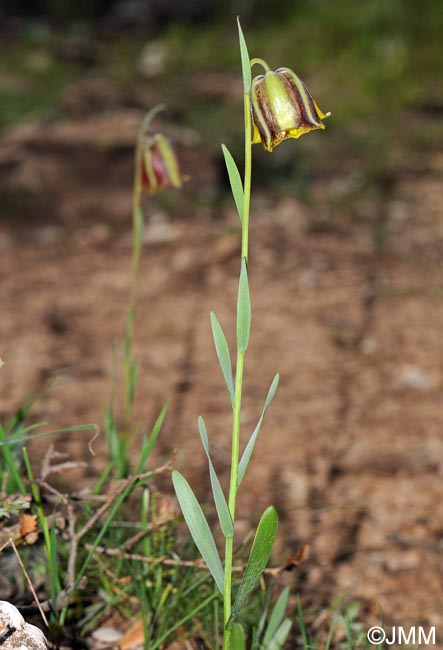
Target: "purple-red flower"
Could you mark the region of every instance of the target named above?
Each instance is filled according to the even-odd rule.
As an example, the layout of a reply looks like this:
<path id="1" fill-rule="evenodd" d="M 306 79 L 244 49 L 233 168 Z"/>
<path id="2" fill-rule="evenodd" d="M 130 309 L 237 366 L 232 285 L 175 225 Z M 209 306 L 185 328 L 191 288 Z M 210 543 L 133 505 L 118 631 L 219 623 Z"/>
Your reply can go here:
<path id="1" fill-rule="evenodd" d="M 185 178 L 182 174 L 180 168 L 175 152 L 167 138 L 160 134 L 157 134 L 152 136 L 148 136 L 145 141 L 141 144 L 139 152 L 140 159 L 141 189 L 149 194 L 154 194 L 170 186 L 177 188 L 181 187 Z"/>

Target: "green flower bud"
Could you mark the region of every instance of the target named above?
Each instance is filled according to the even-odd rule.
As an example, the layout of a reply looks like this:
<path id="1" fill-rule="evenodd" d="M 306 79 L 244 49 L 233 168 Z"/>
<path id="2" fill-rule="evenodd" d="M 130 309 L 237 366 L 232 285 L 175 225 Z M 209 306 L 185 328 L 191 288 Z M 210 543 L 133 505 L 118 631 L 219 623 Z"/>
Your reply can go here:
<path id="1" fill-rule="evenodd" d="M 291 70 L 287 68 L 280 68 L 275 71 L 267 70 L 264 75 L 259 75 L 253 79 L 251 91 L 251 107 L 253 127 L 252 144 L 261 142 L 266 151 L 270 151 L 284 140 L 288 138 L 297 138 L 312 130 L 325 128 L 322 120 L 330 115 L 330 113 L 324 114 L 319 108 L 301 79 Z M 250 63 L 258 62 L 267 67 L 259 58 Z"/>

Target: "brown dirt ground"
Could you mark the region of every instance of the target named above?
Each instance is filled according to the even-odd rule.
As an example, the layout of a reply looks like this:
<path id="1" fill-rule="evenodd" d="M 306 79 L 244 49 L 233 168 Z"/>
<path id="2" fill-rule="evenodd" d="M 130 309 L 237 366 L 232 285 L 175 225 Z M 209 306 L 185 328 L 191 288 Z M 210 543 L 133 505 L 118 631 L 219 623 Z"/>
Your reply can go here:
<path id="1" fill-rule="evenodd" d="M 374 250 L 374 219 L 363 218 L 329 230 L 318 226 L 325 186 L 312 185 L 318 201 L 311 207 L 290 196 L 273 205 L 267 196 L 256 192 L 252 211 L 250 274 L 253 308 L 251 343 L 247 354 L 243 420 L 243 440 L 255 425 L 274 372 L 281 372 L 280 388 L 265 421 L 239 500 L 239 531 L 251 528 L 270 501 L 277 507 L 282 525 L 274 558 L 277 563 L 304 543 L 311 545 L 311 557 L 301 573 L 286 578 L 309 604 L 325 604 L 336 594 L 363 600 L 368 621 L 377 619 L 380 606 L 387 620 L 404 625 L 418 621 L 441 625 L 443 528 L 442 485 L 443 289 L 442 285 L 443 223 L 440 176 L 431 172 L 397 179 L 390 197 L 374 211 L 381 213 L 389 244 L 382 250 Z M 130 285 L 130 222 L 131 148 L 139 115 L 130 112 L 67 125 L 19 129 L 2 146 L 3 161 L 13 160 L 11 182 L 23 188 L 13 212 L 0 201 L 1 355 L 6 364 L 1 371 L 0 414 L 9 417 L 27 392 L 40 390 L 55 373 L 59 381 L 37 406 L 34 419 L 47 421 L 49 428 L 102 421 L 102 408 L 109 396 L 113 341 L 121 342 Z M 200 208 L 196 218 L 191 207 L 194 185 L 190 183 L 173 217 L 161 203 L 148 204 L 136 336 L 141 365 L 135 420 L 150 424 L 167 398 L 170 410 L 154 456 L 158 462 L 178 448 L 177 466 L 183 469 L 202 498 L 209 497 L 204 458 L 196 428 L 197 415 L 204 415 L 221 478 L 227 479 L 230 414 L 226 391 L 215 359 L 208 315 L 214 309 L 232 344 L 238 267 L 238 219 L 228 205 Z M 58 439 L 58 447 L 89 461 L 87 475 L 94 474 L 105 464 L 103 437 L 96 442 L 97 457 L 88 454 L 86 433 Z M 109 151 L 100 133 L 108 133 L 106 118 L 122 140 Z M 33 444 L 34 463 L 38 463 L 48 441 Z M 217 171 L 208 163 L 200 175 L 213 183 Z M 73 473 L 71 482 L 84 479 Z"/>

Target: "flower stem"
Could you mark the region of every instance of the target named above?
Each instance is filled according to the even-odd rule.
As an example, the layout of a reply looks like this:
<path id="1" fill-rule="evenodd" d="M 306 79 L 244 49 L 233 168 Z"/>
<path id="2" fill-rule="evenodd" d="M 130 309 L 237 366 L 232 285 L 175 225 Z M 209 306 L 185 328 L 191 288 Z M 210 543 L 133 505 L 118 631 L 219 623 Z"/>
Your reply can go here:
<path id="1" fill-rule="evenodd" d="M 143 217 L 141 209 L 141 158 L 140 135 L 139 136 L 136 147 L 135 158 L 135 167 L 133 197 L 133 237 L 132 260 L 132 278 L 131 285 L 130 304 L 126 318 L 125 335 L 124 376 L 124 419 L 127 426 L 130 424 L 133 395 L 133 388 L 131 384 L 131 374 L 133 365 L 132 350 L 132 346 L 134 335 L 134 325 L 138 291 L 140 261 L 141 257 L 142 234 L 143 228 Z"/>
<path id="2" fill-rule="evenodd" d="M 233 416 L 230 485 L 228 506 L 233 521 L 235 521 L 235 514 L 238 483 L 239 445 L 240 437 L 240 423 L 243 377 L 244 361 L 244 352 L 237 350 L 237 356 Z M 245 167 L 243 187 L 244 189 L 242 218 L 241 261 L 247 264 L 248 256 L 249 217 L 250 203 L 252 158 L 252 131 L 250 105 L 250 94 L 248 90 L 244 95 L 245 143 Z M 224 596 L 224 627 L 223 650 L 231 650 L 231 627 L 228 623 L 231 615 L 232 603 L 232 592 L 233 537 L 226 538 L 225 553 Z"/>
<path id="3" fill-rule="evenodd" d="M 262 66 L 266 72 L 270 71 L 270 68 L 268 64 L 263 59 L 259 58 L 255 58 L 251 60 L 250 63 L 251 69 L 255 64 Z"/>
<path id="4" fill-rule="evenodd" d="M 124 375 L 124 418 L 126 426 L 129 426 L 131 417 L 132 403 L 134 396 L 134 389 L 131 378 L 134 361 L 132 355 L 132 346 L 134 335 L 134 324 L 138 293 L 140 260 L 141 256 L 143 228 L 143 214 L 141 208 L 142 187 L 141 182 L 142 150 L 143 141 L 147 136 L 147 132 L 151 122 L 157 114 L 166 108 L 162 103 L 153 107 L 144 117 L 138 132 L 135 153 L 133 197 L 133 239 L 132 262 L 132 275 L 130 303 L 126 319 L 125 332 Z"/>

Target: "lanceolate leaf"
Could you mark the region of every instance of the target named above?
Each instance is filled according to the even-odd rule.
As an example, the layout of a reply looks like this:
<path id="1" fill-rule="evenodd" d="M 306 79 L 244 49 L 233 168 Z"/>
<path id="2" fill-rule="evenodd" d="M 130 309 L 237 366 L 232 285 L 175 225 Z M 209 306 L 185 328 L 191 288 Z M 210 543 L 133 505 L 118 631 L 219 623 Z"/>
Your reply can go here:
<path id="1" fill-rule="evenodd" d="M 199 417 L 198 424 L 201 439 L 208 460 L 211 485 L 218 516 L 222 530 L 225 537 L 232 537 L 234 533 L 234 529 L 232 520 L 223 491 L 213 465 L 209 451 L 209 443 L 205 425 L 202 417 Z"/>
<path id="2" fill-rule="evenodd" d="M 240 485 L 245 473 L 249 462 L 261 427 L 263 422 L 264 416 L 272 401 L 277 389 L 279 381 L 279 374 L 277 373 L 274 378 L 269 390 L 261 416 L 248 442 L 240 460 L 238 470 L 238 486 Z"/>
<path id="3" fill-rule="evenodd" d="M 213 337 L 217 355 L 222 372 L 227 386 L 231 401 L 232 407 L 234 403 L 234 388 L 230 355 L 228 345 L 220 324 L 214 313 L 211 312 L 210 317 Z"/>
<path id="4" fill-rule="evenodd" d="M 222 149 L 227 170 L 230 182 L 231 189 L 234 199 L 240 220 L 242 220 L 243 206 L 243 186 L 239 171 L 233 157 L 226 146 L 222 144 Z"/>
<path id="5" fill-rule="evenodd" d="M 238 351 L 244 353 L 247 348 L 249 340 L 251 317 L 251 307 L 247 271 L 245 259 L 242 260 L 239 284 L 237 307 L 237 347 Z"/>
<path id="6" fill-rule="evenodd" d="M 192 537 L 196 545 L 207 565 L 221 593 L 223 594 L 224 584 L 224 573 L 215 542 L 204 514 L 191 488 L 183 476 L 178 471 L 174 470 L 172 476 L 175 491 L 184 517 Z"/>
<path id="7" fill-rule="evenodd" d="M 281 650 L 283 647 L 289 635 L 292 624 L 291 620 L 285 619 L 276 631 L 274 635 L 268 644 L 269 645 L 263 645 L 264 650 Z"/>
<path id="8" fill-rule="evenodd" d="M 278 520 L 276 511 L 271 505 L 263 514 L 258 525 L 246 569 L 244 574 L 232 609 L 231 620 L 235 619 L 240 611 L 246 603 L 248 597 L 256 585 L 263 571 L 267 564 L 277 532 L 278 524 Z"/>
<path id="9" fill-rule="evenodd" d="M 243 627 L 240 623 L 234 623 L 232 627 L 231 636 L 231 650 L 246 650 L 245 637 Z"/>
<path id="10" fill-rule="evenodd" d="M 281 624 L 283 619 L 288 601 L 290 591 L 289 588 L 285 588 L 280 595 L 276 602 L 270 617 L 263 640 L 263 646 L 267 648 Z"/>
<path id="11" fill-rule="evenodd" d="M 242 71 L 243 80 L 244 88 L 245 93 L 249 93 L 251 88 L 251 74 L 250 61 L 246 43 L 241 27 L 239 18 L 237 18 L 240 48 L 241 55 Z"/>

